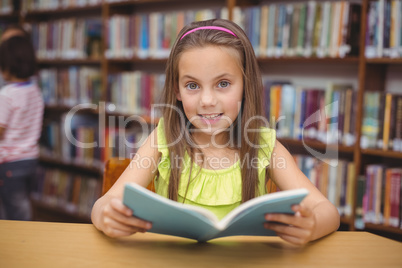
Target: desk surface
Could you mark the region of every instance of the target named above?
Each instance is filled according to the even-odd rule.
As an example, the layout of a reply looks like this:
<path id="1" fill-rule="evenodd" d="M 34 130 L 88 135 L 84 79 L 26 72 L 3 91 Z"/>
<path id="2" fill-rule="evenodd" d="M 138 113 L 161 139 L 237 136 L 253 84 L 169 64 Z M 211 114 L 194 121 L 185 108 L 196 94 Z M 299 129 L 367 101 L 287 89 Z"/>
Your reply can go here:
<path id="1" fill-rule="evenodd" d="M 402 267 L 402 243 L 364 232 L 337 232 L 303 247 L 298 247 L 283 241 L 278 237 L 229 237 L 212 240 L 207 243 L 200 243 L 187 239 L 150 233 L 138 234 L 122 239 L 111 239 L 99 232 L 90 224 L 77 224 L 34 222 L 6 221 L 0 221 L 0 267 L 126 267 L 232 267 L 265 267 L 269 266 L 282 267 L 325 267 Z"/>

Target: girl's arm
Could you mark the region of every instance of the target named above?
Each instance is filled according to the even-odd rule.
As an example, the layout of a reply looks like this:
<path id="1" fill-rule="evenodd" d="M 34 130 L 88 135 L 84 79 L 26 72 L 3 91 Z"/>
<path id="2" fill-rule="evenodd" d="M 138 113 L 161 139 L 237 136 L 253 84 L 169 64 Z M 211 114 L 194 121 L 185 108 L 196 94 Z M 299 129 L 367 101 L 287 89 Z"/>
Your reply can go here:
<path id="1" fill-rule="evenodd" d="M 304 244 L 308 242 L 322 237 L 330 233 L 335 231 L 339 228 L 340 218 L 337 208 L 315 187 L 296 165 L 293 158 L 283 145 L 278 140 L 272 154 L 271 164 L 269 168 L 271 178 L 281 190 L 285 190 L 301 188 L 305 188 L 309 190 L 309 195 L 302 201 L 300 205 L 293 206 L 292 209 L 296 212 L 295 215 L 279 214 L 270 214 L 265 218 L 269 221 L 266 225 L 266 227 L 275 231 L 283 239 L 296 244 Z M 273 222 L 285 223 L 285 225 L 274 223 Z"/>
<path id="2" fill-rule="evenodd" d="M 113 237 L 117 237 L 130 235 L 136 232 L 144 232 L 152 227 L 150 223 L 139 219 L 132 216 L 132 211 L 122 203 L 124 185 L 129 182 L 134 182 L 145 187 L 152 181 L 156 173 L 160 154 L 157 148 L 157 136 L 156 138 L 157 128 L 150 135 L 141 147 L 129 165 L 116 182 L 107 193 L 96 201 L 93 207 L 91 215 L 91 219 L 96 228 L 102 231 L 107 235 Z"/>

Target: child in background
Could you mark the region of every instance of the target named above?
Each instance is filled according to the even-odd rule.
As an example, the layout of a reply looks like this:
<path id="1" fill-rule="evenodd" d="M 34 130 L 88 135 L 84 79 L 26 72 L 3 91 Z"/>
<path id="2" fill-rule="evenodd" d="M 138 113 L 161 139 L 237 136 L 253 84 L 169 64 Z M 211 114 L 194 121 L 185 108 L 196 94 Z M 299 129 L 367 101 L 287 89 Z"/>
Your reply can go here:
<path id="1" fill-rule="evenodd" d="M 107 235 L 113 237 L 127 236 L 137 232 L 146 232 L 153 224 L 134 217 L 132 211 L 121 202 L 125 183 L 134 182 L 145 188 L 153 179 L 156 193 L 176 201 L 208 208 L 221 219 L 229 212 L 243 202 L 267 193 L 266 185 L 269 178 L 282 190 L 305 188 L 310 192 L 300 205 L 293 206 L 294 215 L 278 214 L 266 215 L 265 227 L 273 230 L 283 239 L 295 244 L 303 244 L 324 236 L 336 230 L 339 225 L 339 215 L 335 206 L 328 201 L 298 168 L 289 152 L 276 139 L 274 129 L 267 128 L 268 122 L 263 116 L 263 89 L 261 75 L 253 49 L 243 30 L 231 21 L 217 19 L 193 23 L 182 29 L 171 51 L 166 68 L 166 80 L 163 94 L 165 106 L 157 128 L 151 133 L 130 164 L 110 190 L 94 204 L 91 217 L 93 224 Z"/>
<path id="2" fill-rule="evenodd" d="M 3 33 L 4 34 L 0 35 L 0 43 L 13 36 L 24 36 L 30 39 L 30 35 L 29 34 L 24 28 L 17 24 L 11 24 L 5 28 Z M 6 83 L 6 81 L 4 81 L 2 76 L 0 74 L 0 88 L 4 86 Z"/>
<path id="3" fill-rule="evenodd" d="M 29 185 L 34 175 L 39 153 L 38 142 L 42 126 L 44 105 L 41 93 L 36 83 L 32 78 L 36 73 L 36 59 L 34 50 L 30 39 L 22 32 L 11 30 L 3 34 L 0 46 L 0 71 L 7 84 L 0 91 L 0 200 L 2 212 L 2 218 L 13 220 L 32 220 L 32 212 L 29 194 Z"/>

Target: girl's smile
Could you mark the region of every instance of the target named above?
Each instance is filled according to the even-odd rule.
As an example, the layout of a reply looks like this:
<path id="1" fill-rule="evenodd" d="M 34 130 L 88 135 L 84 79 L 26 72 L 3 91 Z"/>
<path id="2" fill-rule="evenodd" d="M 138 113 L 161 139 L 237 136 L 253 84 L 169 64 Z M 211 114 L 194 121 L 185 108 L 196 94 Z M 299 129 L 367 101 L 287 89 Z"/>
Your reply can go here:
<path id="1" fill-rule="evenodd" d="M 199 115 L 201 118 L 205 123 L 205 124 L 209 124 L 211 125 L 219 121 L 220 118 L 222 117 L 223 113 L 219 113 L 215 114 L 201 114 Z"/>
<path id="2" fill-rule="evenodd" d="M 206 47 L 187 50 L 180 56 L 179 65 L 179 88 L 176 93 L 178 101 L 182 101 L 185 114 L 188 119 L 198 130 L 197 135 L 207 134 L 208 135 L 214 135 L 224 132 L 235 121 L 239 113 L 243 96 L 243 75 L 241 67 L 240 58 L 236 50 L 231 48 L 215 46 L 206 46 Z"/>

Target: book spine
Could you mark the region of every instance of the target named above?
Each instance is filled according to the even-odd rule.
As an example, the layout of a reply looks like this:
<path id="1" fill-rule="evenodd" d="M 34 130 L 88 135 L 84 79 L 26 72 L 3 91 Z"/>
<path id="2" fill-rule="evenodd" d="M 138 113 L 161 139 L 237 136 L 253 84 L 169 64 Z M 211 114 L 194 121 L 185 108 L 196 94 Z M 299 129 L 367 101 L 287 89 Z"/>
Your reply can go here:
<path id="1" fill-rule="evenodd" d="M 392 172 L 391 183 L 390 204 L 391 202 L 390 208 L 391 206 L 390 217 L 390 226 L 395 227 L 399 227 L 399 217 L 400 207 L 399 209 L 400 203 L 400 198 L 401 178 L 401 172 L 398 172 L 398 170 L 393 170 Z"/>
<path id="2" fill-rule="evenodd" d="M 266 55 L 267 50 L 268 32 L 269 12 L 269 6 L 267 5 L 263 5 L 262 4 L 261 9 L 260 26 L 261 24 L 260 31 L 260 38 L 259 49 L 260 55 L 261 57 L 265 57 L 267 54 Z"/>
<path id="3" fill-rule="evenodd" d="M 275 48 L 275 32 L 276 26 L 275 28 L 276 22 L 276 18 L 277 14 L 276 9 L 277 11 L 277 5 L 273 4 L 272 3 L 269 7 L 268 24 L 268 38 L 266 55 L 269 57 L 273 57 L 274 56 Z"/>
<path id="4" fill-rule="evenodd" d="M 385 173 L 385 183 L 384 202 L 384 219 L 383 224 L 386 226 L 390 226 L 391 205 L 391 201 L 390 197 L 391 193 L 391 185 L 392 171 L 391 169 L 387 169 Z"/>
<path id="5" fill-rule="evenodd" d="M 288 56 L 292 57 L 296 55 L 298 38 L 299 27 L 300 19 L 300 8 L 301 8 L 300 4 L 296 3 L 293 8 L 294 8 L 293 14 L 292 17 L 292 23 L 291 21 L 292 26 L 290 35 L 291 35 L 290 47 L 288 52 Z"/>
<path id="6" fill-rule="evenodd" d="M 308 57 L 312 56 L 313 49 L 312 45 L 313 47 L 314 26 L 317 4 L 315 1 L 309 1 L 307 4 L 307 10 L 306 27 L 306 31 L 304 43 L 304 57 Z"/>
<path id="7" fill-rule="evenodd" d="M 386 0 L 384 4 L 384 35 L 383 52 L 383 56 L 386 57 L 390 57 L 391 53 L 390 47 L 391 23 L 391 4 L 390 0 Z"/>
<path id="8" fill-rule="evenodd" d="M 376 37 L 376 28 L 378 12 L 378 5 L 379 3 L 375 1 L 370 1 L 369 4 L 369 10 L 367 18 L 366 40 L 365 45 L 366 43 L 365 54 L 366 58 L 373 58 L 377 56 Z"/>
<path id="9" fill-rule="evenodd" d="M 402 96 L 398 96 L 397 100 L 396 109 L 396 114 L 395 133 L 395 137 L 393 141 L 393 150 L 396 151 L 402 151 Z"/>
<path id="10" fill-rule="evenodd" d="M 346 217 L 351 217 L 354 206 L 354 199 L 355 191 L 354 187 L 356 179 L 355 176 L 355 163 L 351 162 L 347 164 L 347 180 L 346 184 L 347 184 L 346 188 L 345 207 L 344 211 Z"/>
<path id="11" fill-rule="evenodd" d="M 393 98 L 392 94 L 388 93 L 387 93 L 385 97 L 385 109 L 384 113 L 385 113 L 384 117 L 383 132 L 383 140 L 382 149 L 384 150 L 388 150 L 389 141 L 390 133 L 391 114 L 392 98 Z"/>
<path id="12" fill-rule="evenodd" d="M 298 37 L 296 54 L 300 56 L 302 56 L 304 52 L 304 48 L 305 48 L 304 42 L 306 31 L 307 11 L 307 4 L 305 3 L 301 3 L 300 14 L 299 26 L 298 31 Z"/>
<path id="13" fill-rule="evenodd" d="M 319 38 L 320 38 L 319 43 L 319 45 L 317 51 L 317 57 L 318 57 L 322 58 L 328 56 L 326 55 L 327 41 L 327 37 L 329 30 L 330 23 L 330 19 L 331 3 L 327 1 L 323 3 L 322 10 L 322 15 L 321 30 L 322 28 Z"/>

